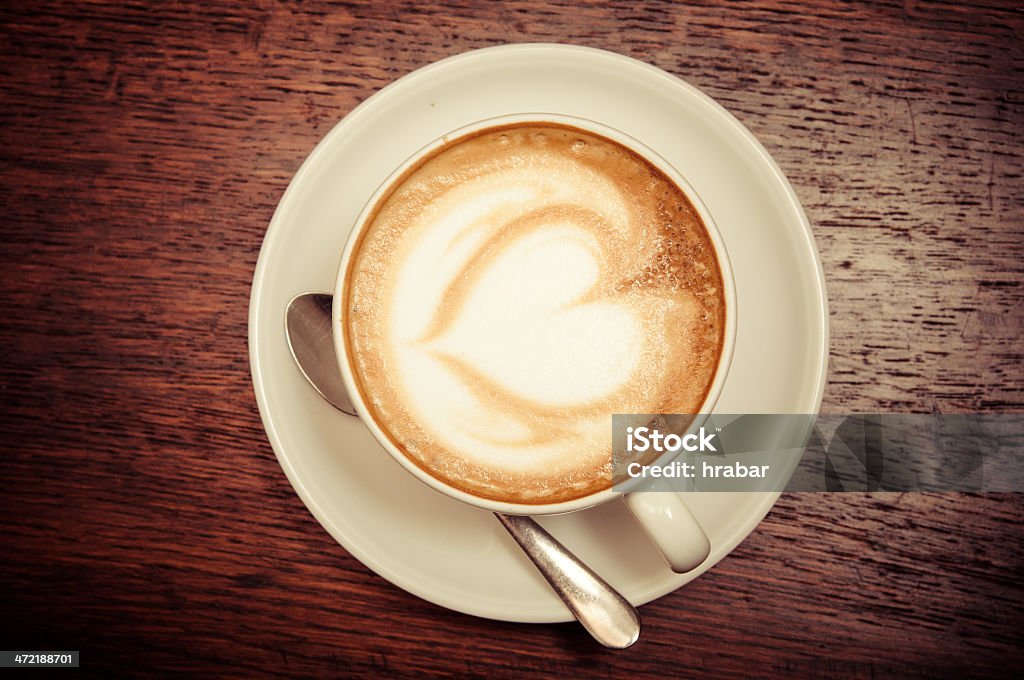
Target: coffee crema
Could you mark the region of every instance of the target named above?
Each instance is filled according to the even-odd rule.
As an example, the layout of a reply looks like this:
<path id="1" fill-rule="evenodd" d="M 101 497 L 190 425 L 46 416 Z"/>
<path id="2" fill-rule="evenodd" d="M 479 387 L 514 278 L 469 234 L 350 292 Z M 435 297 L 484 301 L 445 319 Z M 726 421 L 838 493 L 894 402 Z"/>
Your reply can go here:
<path id="1" fill-rule="evenodd" d="M 512 503 L 545 504 L 576 499 L 611 487 L 611 415 L 617 413 L 697 413 L 715 377 L 723 342 L 725 310 L 722 276 L 708 232 L 684 192 L 650 162 L 615 141 L 569 125 L 541 122 L 494 127 L 448 142 L 406 171 L 377 202 L 348 264 L 342 322 L 354 376 L 373 418 L 398 449 L 430 475 L 473 496 Z"/>

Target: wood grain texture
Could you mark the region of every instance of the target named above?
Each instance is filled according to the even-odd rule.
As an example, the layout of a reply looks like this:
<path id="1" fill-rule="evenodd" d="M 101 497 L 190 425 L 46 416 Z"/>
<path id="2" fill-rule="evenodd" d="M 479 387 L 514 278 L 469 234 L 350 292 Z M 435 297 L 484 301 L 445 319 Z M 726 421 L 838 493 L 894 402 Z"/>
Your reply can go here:
<path id="1" fill-rule="evenodd" d="M 755 533 L 707 576 L 645 608 L 642 641 L 625 653 L 599 650 L 576 625 L 530 626 L 481 621 L 422 602 L 373 575 L 327 536 L 296 498 L 269 449 L 252 393 L 245 340 L 249 288 L 265 227 L 291 176 L 318 140 L 347 112 L 387 82 L 439 58 L 484 46 L 523 41 L 567 42 L 609 49 L 650 62 L 693 83 L 730 109 L 772 152 L 805 205 L 821 250 L 831 301 L 832 355 L 824 411 L 1024 411 L 1024 179 L 1024 15 L 1018 2 L 839 3 L 825 0 L 716 3 L 694 7 L 666 2 L 228 2 L 43 2 L 0 6 L 0 347 L 0 525 L 4 537 L 0 571 L 0 648 L 80 649 L 83 666 L 100 675 L 125 663 L 131 673 L 191 671 L 232 675 L 517 676 L 1015 677 L 1024 655 L 1024 499 L 1018 495 L 786 495 Z"/>

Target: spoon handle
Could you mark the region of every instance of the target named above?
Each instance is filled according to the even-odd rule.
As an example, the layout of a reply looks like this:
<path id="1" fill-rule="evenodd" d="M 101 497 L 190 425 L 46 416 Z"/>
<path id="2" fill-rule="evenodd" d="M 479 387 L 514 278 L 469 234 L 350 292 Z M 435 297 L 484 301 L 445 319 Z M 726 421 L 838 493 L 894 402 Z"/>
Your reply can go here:
<path id="1" fill-rule="evenodd" d="M 639 638 L 640 622 L 637 611 L 629 602 L 546 531 L 531 517 L 495 513 L 496 517 L 519 544 L 553 589 L 588 632 L 604 646 L 619 649 L 629 647 Z"/>

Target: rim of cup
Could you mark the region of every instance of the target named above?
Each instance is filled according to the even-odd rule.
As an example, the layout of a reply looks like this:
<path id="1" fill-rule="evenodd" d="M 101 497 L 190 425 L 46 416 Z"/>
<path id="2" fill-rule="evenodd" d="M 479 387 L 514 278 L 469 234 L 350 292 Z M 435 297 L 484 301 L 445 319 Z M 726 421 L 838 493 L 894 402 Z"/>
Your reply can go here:
<path id="1" fill-rule="evenodd" d="M 656 167 L 681 189 L 696 210 L 713 245 L 721 276 L 725 301 L 725 324 L 721 351 L 713 380 L 699 411 L 702 416 L 711 413 L 724 387 L 733 357 L 737 324 L 735 283 L 728 253 L 718 227 L 700 196 L 682 174 L 657 152 L 633 137 L 605 124 L 581 117 L 563 114 L 529 112 L 504 115 L 478 120 L 441 135 L 412 154 L 388 175 L 366 202 L 355 221 L 342 253 L 335 282 L 332 313 L 333 335 L 336 358 L 348 393 L 362 421 L 388 454 L 418 479 L 438 491 L 458 500 L 490 511 L 520 515 L 541 515 L 566 513 L 592 507 L 622 496 L 623 490 L 610 487 L 567 501 L 538 504 L 514 503 L 484 498 L 455 487 L 433 476 L 403 453 L 371 415 L 352 371 L 347 345 L 348 334 L 342 330 L 342 307 L 352 255 L 378 203 L 396 181 L 426 156 L 458 139 L 493 127 L 540 122 L 553 123 L 574 127 L 605 137 L 633 151 Z M 703 418 L 696 418 L 690 428 L 698 427 Z"/>

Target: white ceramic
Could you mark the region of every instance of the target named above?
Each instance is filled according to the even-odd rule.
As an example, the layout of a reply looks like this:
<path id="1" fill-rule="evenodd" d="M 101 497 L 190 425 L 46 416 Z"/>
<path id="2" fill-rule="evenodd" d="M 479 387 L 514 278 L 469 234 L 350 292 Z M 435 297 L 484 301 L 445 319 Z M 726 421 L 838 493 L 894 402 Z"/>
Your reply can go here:
<path id="1" fill-rule="evenodd" d="M 285 340 L 283 319 L 286 302 L 301 291 L 332 291 L 342 248 L 366 200 L 397 165 L 431 140 L 471 122 L 511 113 L 546 111 L 595 120 L 626 133 L 663 156 L 686 177 L 714 217 L 732 262 L 736 288 L 737 330 L 733 360 L 715 411 L 723 413 L 817 413 L 824 387 L 828 352 L 827 304 L 822 273 L 810 228 L 793 190 L 769 155 L 737 120 L 692 86 L 650 65 L 615 54 L 581 47 L 527 44 L 484 49 L 437 62 L 397 81 L 352 110 L 320 143 L 293 178 L 268 229 L 254 279 L 250 310 L 250 353 L 256 395 L 271 444 L 286 475 L 311 512 L 337 541 L 368 567 L 409 592 L 446 607 L 494 619 L 531 622 L 569 621 L 572 616 L 489 512 L 453 500 L 420 483 L 381 448 L 363 423 L 336 411 L 315 393 L 292 363 Z M 776 501 L 778 493 L 695 493 L 687 501 L 711 542 L 711 555 L 697 570 L 679 576 L 671 571 L 619 501 L 564 515 L 539 517 L 539 521 L 637 606 L 663 595 L 704 573 L 748 535 Z M 766 444 L 787 434 L 765 431 Z"/>
<path id="2" fill-rule="evenodd" d="M 678 171 L 655 151 L 619 131 L 591 120 L 551 113 L 528 113 L 501 116 L 475 122 L 444 134 L 418 150 L 394 170 L 368 200 L 355 222 L 341 257 L 337 278 L 333 291 L 333 326 L 341 328 L 344 299 L 349 298 L 345 288 L 349 280 L 348 272 L 355 246 L 382 198 L 406 172 L 443 146 L 486 129 L 527 122 L 552 122 L 585 130 L 615 141 L 646 158 L 685 193 L 705 226 L 719 265 L 726 308 L 722 350 L 714 378 L 703 403 L 695 412 L 703 414 L 711 412 L 726 380 L 734 346 L 736 322 L 734 281 L 728 255 L 712 216 L 695 191 Z M 609 489 L 565 502 L 542 504 L 527 504 L 503 502 L 475 496 L 435 478 L 403 454 L 373 418 L 358 387 L 351 368 L 350 350 L 345 333 L 335 333 L 334 344 L 339 368 L 354 406 L 379 443 L 405 468 L 424 483 L 456 499 L 494 512 L 523 515 L 557 514 L 576 511 L 622 498 L 620 491 Z M 669 492 L 628 494 L 626 501 L 638 521 L 659 548 L 674 571 L 683 573 L 696 567 L 707 558 L 710 550 L 709 540 L 681 498 Z M 690 428 L 695 431 L 700 424 L 696 421 Z"/>

